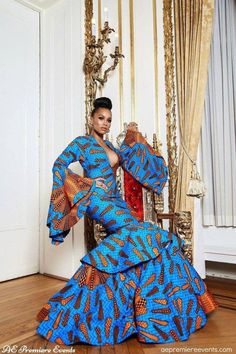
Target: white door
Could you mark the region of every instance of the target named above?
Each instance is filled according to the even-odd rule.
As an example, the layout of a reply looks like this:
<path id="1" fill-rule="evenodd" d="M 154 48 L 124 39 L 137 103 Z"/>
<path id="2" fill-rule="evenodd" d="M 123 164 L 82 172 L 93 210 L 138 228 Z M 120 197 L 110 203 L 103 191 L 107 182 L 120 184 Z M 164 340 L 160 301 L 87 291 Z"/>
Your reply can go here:
<path id="1" fill-rule="evenodd" d="M 0 7 L 0 162 L 1 166 L 0 179 L 0 281 L 6 280 L 35 273 L 39 270 L 39 13 L 28 8 L 13 0 L 0 0 Z"/>

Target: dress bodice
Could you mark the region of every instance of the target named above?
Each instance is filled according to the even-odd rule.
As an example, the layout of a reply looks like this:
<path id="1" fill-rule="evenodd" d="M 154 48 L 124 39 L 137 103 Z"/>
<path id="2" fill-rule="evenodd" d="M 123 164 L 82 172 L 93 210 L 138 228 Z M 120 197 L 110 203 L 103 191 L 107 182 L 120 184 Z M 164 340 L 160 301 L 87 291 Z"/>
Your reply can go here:
<path id="1" fill-rule="evenodd" d="M 116 178 L 116 171 L 119 166 L 120 162 L 120 157 L 116 149 L 110 141 L 104 139 L 104 146 L 100 145 L 93 135 L 90 135 L 83 138 L 87 141 L 85 153 L 85 160 L 81 163 L 86 173 L 86 176 L 92 178 L 103 177 L 108 188 L 107 195 L 119 197 L 119 194 L 117 189 Z"/>
<path id="2" fill-rule="evenodd" d="M 108 157 L 109 162 L 111 167 L 113 168 L 118 163 L 119 159 L 117 154 L 112 150 L 108 147 L 105 148 L 104 146 L 104 149 Z"/>
<path id="3" fill-rule="evenodd" d="M 104 149 L 105 152 L 108 158 L 108 161 L 112 169 L 113 168 L 117 165 L 117 164 L 119 161 L 119 157 L 117 153 L 111 148 L 111 144 L 108 140 L 104 140 L 104 144 L 103 145 L 99 144 L 99 143 L 93 135 L 89 135 L 89 137 L 103 149 Z"/>

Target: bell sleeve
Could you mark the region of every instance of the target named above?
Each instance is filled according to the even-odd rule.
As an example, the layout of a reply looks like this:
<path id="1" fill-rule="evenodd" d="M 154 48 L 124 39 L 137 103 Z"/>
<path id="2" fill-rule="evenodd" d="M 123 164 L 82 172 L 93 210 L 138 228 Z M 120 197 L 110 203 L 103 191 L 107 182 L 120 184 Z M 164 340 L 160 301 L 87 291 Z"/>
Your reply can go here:
<path id="1" fill-rule="evenodd" d="M 89 199 L 95 186 L 95 180 L 81 176 L 71 171 L 68 167 L 70 163 L 77 161 L 82 161 L 85 159 L 83 150 L 84 146 L 78 137 L 72 141 L 62 153 L 58 157 L 55 161 L 52 169 L 53 175 L 53 183 L 47 220 L 47 225 L 49 229 L 49 236 L 51 239 L 51 244 L 56 245 L 62 243 L 72 227 L 83 217 L 89 204 Z"/>
<path id="2" fill-rule="evenodd" d="M 119 153 L 120 155 L 122 168 L 128 172 L 139 182 L 146 188 L 152 190 L 157 194 L 160 194 L 164 187 L 168 178 L 168 168 L 164 158 L 150 146 L 146 140 L 140 132 L 133 131 L 128 129 L 125 138 L 120 147 Z"/>

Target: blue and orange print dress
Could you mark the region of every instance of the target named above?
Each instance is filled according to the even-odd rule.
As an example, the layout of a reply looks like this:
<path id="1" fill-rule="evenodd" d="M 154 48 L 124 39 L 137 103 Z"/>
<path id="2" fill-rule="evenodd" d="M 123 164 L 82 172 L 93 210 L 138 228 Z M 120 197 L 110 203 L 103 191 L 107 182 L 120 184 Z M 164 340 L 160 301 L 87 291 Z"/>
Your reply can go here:
<path id="1" fill-rule="evenodd" d="M 105 143 L 119 156 L 119 162 L 113 169 L 104 149 L 92 135 L 80 136 L 73 140 L 56 160 L 53 167 L 53 185 L 47 223 L 50 230 L 51 243 L 55 245 L 62 243 L 72 227 L 85 214 L 103 224 L 107 232 L 106 239 L 81 259 L 81 265 L 61 290 L 54 294 L 37 314 L 38 326 L 36 330 L 38 334 L 55 343 L 69 345 L 82 342 L 94 345 L 100 345 L 120 343 L 130 336 L 136 333 L 138 341 L 148 343 L 166 343 L 187 340 L 190 334 L 205 325 L 207 320 L 206 314 L 214 310 L 217 305 L 202 279 L 194 268 L 183 255 L 182 248 L 184 242 L 177 235 L 162 229 L 153 223 L 140 221 L 136 214 L 121 197 L 116 184 L 116 171 L 118 164 L 144 186 L 159 194 L 163 188 L 168 178 L 168 170 L 164 159 L 156 153 L 139 132 L 128 131 L 120 149 L 115 148 L 107 139 Z M 69 164 L 78 160 L 86 172 L 86 177 L 82 177 L 74 173 L 68 168 Z M 95 178 L 103 177 L 108 188 L 107 192 L 96 186 Z"/>

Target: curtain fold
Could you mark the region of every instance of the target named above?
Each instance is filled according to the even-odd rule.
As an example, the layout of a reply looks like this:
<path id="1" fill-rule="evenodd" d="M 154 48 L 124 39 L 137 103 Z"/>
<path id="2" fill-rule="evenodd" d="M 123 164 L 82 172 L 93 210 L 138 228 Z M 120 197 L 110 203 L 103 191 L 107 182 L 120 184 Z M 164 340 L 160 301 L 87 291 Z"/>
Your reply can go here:
<path id="1" fill-rule="evenodd" d="M 228 226 L 236 226 L 236 117 L 236 41 L 236 2 L 233 0 L 215 0 L 215 15 L 214 28 L 209 66 L 209 70 L 207 88 L 205 101 L 203 125 L 201 135 L 203 176 L 207 187 L 207 193 L 203 201 L 203 225 Z"/>
<path id="2" fill-rule="evenodd" d="M 207 78 L 207 73 L 212 32 L 212 27 L 214 7 L 214 0 L 174 0 L 175 41 L 176 69 L 177 94 L 179 115 L 180 142 L 179 151 L 178 177 L 176 194 L 175 211 L 191 211 L 193 217 L 194 209 L 194 198 L 186 195 L 191 174 L 192 162 L 196 160 L 197 152 L 200 136 Z"/>

